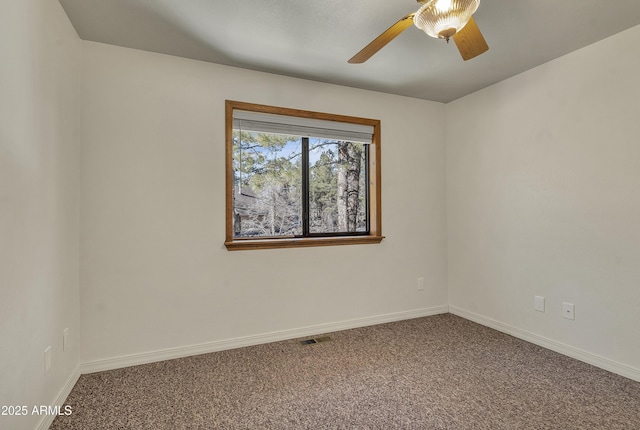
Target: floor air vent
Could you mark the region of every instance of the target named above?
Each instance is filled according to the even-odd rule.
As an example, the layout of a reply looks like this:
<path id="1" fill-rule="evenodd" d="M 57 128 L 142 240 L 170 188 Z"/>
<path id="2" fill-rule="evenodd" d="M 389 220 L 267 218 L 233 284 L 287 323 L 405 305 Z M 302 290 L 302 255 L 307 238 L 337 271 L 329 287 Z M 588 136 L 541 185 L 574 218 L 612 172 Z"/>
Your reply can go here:
<path id="1" fill-rule="evenodd" d="M 322 336 L 324 337 L 313 338 L 300 341 L 301 345 L 307 345 L 325 342 L 333 340 L 328 336 Z"/>

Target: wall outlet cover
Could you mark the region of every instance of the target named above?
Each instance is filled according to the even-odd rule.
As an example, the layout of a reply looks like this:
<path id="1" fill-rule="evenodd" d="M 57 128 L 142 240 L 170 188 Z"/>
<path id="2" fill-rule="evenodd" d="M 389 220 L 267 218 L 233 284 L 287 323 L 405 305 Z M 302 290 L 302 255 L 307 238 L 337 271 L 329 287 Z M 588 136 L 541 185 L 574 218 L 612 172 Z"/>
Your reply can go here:
<path id="1" fill-rule="evenodd" d="M 51 346 L 49 346 L 45 349 L 44 354 L 44 366 L 45 374 L 48 373 L 51 368 Z"/>
<path id="2" fill-rule="evenodd" d="M 63 332 L 63 351 L 66 351 L 68 346 L 69 338 L 68 339 L 69 332 L 69 328 L 65 328 Z"/>
<path id="3" fill-rule="evenodd" d="M 575 318 L 575 308 L 574 304 L 566 302 L 563 302 L 563 317 L 567 319 L 574 320 Z"/>

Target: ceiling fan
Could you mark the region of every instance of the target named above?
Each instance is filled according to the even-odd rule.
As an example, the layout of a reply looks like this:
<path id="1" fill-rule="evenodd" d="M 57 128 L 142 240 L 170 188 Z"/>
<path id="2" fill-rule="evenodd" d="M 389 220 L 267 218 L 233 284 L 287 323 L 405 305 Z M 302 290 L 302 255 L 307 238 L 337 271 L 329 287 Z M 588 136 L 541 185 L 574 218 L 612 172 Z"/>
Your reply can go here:
<path id="1" fill-rule="evenodd" d="M 446 40 L 453 39 L 462 57 L 465 61 L 475 57 L 487 51 L 489 48 L 472 15 L 478 8 L 480 0 L 416 0 L 421 6 L 417 12 L 406 15 L 390 27 L 349 60 L 349 63 L 362 63 L 366 61 L 392 40 L 413 24 L 425 32 L 429 36 Z"/>

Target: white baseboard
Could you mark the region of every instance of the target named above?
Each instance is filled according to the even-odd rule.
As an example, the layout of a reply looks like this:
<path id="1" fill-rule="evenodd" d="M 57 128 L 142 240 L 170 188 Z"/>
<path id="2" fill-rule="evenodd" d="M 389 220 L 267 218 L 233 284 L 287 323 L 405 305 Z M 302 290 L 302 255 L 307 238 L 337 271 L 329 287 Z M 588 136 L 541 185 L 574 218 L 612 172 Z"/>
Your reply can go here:
<path id="1" fill-rule="evenodd" d="M 355 328 L 446 313 L 450 311 L 447 305 L 433 307 L 380 315 L 375 316 L 285 330 L 199 344 L 123 356 L 87 362 L 80 364 L 80 373 L 85 374 L 144 364 L 225 350 L 296 338 Z"/>
<path id="2" fill-rule="evenodd" d="M 60 391 L 51 406 L 56 406 L 62 408 L 65 401 L 81 375 L 79 366 L 77 366 L 72 373 L 65 384 Z M 43 415 L 42 419 L 39 424 L 36 428 L 38 430 L 47 430 L 51 425 L 56 417 L 56 415 L 51 415 L 47 414 Z"/>
<path id="3" fill-rule="evenodd" d="M 449 305 L 449 312 L 453 314 L 499 331 L 513 336 L 562 354 L 636 381 L 640 381 L 640 369 L 635 368 L 600 356 L 548 338 L 536 334 L 492 319 L 455 306 Z"/>

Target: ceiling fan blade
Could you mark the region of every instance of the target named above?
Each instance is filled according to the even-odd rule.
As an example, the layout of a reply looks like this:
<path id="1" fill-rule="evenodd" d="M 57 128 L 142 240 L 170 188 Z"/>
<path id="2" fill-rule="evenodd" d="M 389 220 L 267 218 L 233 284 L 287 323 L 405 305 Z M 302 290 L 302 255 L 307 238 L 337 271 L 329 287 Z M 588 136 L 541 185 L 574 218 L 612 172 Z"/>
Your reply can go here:
<path id="1" fill-rule="evenodd" d="M 402 18 L 385 31 L 349 60 L 348 63 L 356 64 L 365 62 L 387 44 L 396 37 L 413 24 L 413 19 L 415 12 Z"/>
<path id="2" fill-rule="evenodd" d="M 473 17 L 472 16 L 464 28 L 453 36 L 454 41 L 462 57 L 465 61 L 473 58 L 487 51 L 489 48 Z"/>

